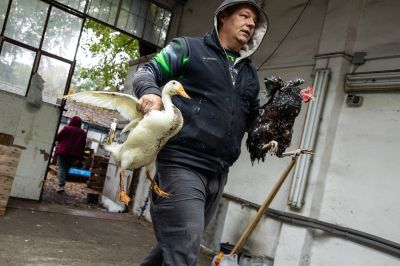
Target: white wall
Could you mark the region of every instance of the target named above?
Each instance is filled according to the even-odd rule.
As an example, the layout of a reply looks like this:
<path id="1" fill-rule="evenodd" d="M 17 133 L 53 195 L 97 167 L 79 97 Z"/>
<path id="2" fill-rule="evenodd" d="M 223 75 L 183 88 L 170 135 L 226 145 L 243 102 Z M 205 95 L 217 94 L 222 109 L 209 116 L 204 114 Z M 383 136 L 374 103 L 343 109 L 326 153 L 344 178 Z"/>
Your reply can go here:
<path id="1" fill-rule="evenodd" d="M 286 203 L 291 185 L 292 172 L 271 204 L 272 208 L 355 229 L 400 243 L 398 226 L 400 219 L 400 210 L 397 206 L 397 189 L 400 184 L 398 177 L 399 167 L 396 151 L 400 150 L 400 130 L 398 125 L 400 116 L 400 92 L 362 93 L 364 104 L 360 107 L 349 107 L 345 104 L 344 75 L 351 72 L 386 71 L 397 69 L 400 64 L 400 34 L 398 34 L 400 2 L 392 0 L 375 1 L 371 0 L 331 0 L 311 1 L 301 17 L 282 43 L 280 43 L 298 17 L 307 1 L 298 0 L 290 1 L 269 0 L 261 2 L 269 16 L 270 24 L 266 38 L 252 59 L 255 66 L 259 67 L 278 45 L 279 47 L 274 54 L 259 70 L 259 80 L 263 88 L 263 78 L 272 75 L 279 75 L 285 80 L 301 77 L 306 80 L 306 85 L 312 84 L 315 69 L 330 68 L 331 74 L 319 129 L 305 196 L 305 203 L 301 210 L 290 209 Z M 399 259 L 374 249 L 337 237 L 325 232 L 294 226 L 265 217 L 261 221 L 245 247 L 253 255 L 270 257 L 276 266 L 307 265 L 325 266 L 336 265 L 400 265 Z M 265 162 L 256 163 L 252 166 L 243 140 L 242 155 L 231 169 L 225 192 L 258 204 L 262 203 L 288 163 L 288 158 L 267 157 Z M 256 211 L 224 199 L 217 217 L 206 233 L 204 244 L 215 250 L 220 242 L 235 243 Z M 220 1 L 216 0 L 208 1 L 188 0 L 182 10 L 181 24 L 175 27 L 177 35 L 201 36 L 212 27 L 212 16 Z M 307 105 L 303 105 L 302 111 L 295 123 L 292 144 L 289 150 L 299 147 Z M 355 52 L 367 52 L 366 63 L 356 68 L 344 54 L 351 55 Z M 139 203 L 144 201 L 145 192 L 137 194 Z M 142 177 L 139 189 L 145 189 Z M 262 104 L 266 100 L 261 92 Z"/>
<path id="2" fill-rule="evenodd" d="M 59 113 L 59 109 L 44 102 L 40 108 L 32 107 L 25 102 L 25 98 L 14 95 L 6 92 L 0 91 L 0 132 L 13 135 L 15 144 L 26 148 L 22 152 L 10 196 L 22 198 L 38 200 L 40 196 L 46 169 L 53 141 L 57 127 Z"/>
<path id="3" fill-rule="evenodd" d="M 399 110 L 399 93 L 384 92 L 364 94 L 364 104 L 356 109 L 344 105 L 347 94 L 343 92 L 344 74 L 354 71 L 384 71 L 396 69 L 399 63 L 398 57 L 375 60 L 367 60 L 365 64 L 356 69 L 348 60 L 341 57 L 316 59 L 316 68 L 327 67 L 332 70 L 332 75 L 320 128 L 313 165 L 310 173 L 305 204 L 300 214 L 328 222 L 359 230 L 399 243 L 397 225 L 400 220 L 400 210 L 392 205 L 396 198 L 397 174 L 398 170 L 392 151 L 400 149 L 398 124 Z M 329 1 L 318 50 L 318 54 L 343 51 L 349 54 L 358 51 L 366 51 L 368 56 L 381 57 L 398 53 L 395 43 L 399 43 L 400 36 L 384 32 L 394 31 L 400 21 L 393 11 L 400 8 L 399 3 L 392 1 L 357 1 L 350 2 L 337 1 Z M 309 230 L 283 224 L 275 257 L 275 265 L 399 265 L 399 259 L 373 249 L 338 238 L 326 233 Z"/>
<path id="4" fill-rule="evenodd" d="M 344 74 L 352 72 L 397 70 L 400 62 L 400 37 L 398 33 L 400 2 L 392 0 L 377 1 L 369 0 L 346 1 L 342 0 L 312 1 L 293 29 L 276 52 L 259 70 L 259 81 L 270 75 L 281 75 L 285 80 L 300 77 L 305 79 L 307 84 L 312 84 L 314 69 L 329 68 L 332 72 L 323 112 L 305 198 L 305 204 L 301 210 L 292 210 L 286 205 L 290 186 L 290 179 L 285 183 L 273 202 L 271 207 L 359 230 L 400 243 L 397 225 L 400 220 L 400 210 L 395 203 L 397 199 L 396 191 L 399 186 L 397 157 L 394 153 L 400 149 L 400 131 L 398 124 L 400 109 L 399 92 L 388 92 L 361 94 L 364 98 L 364 104 L 356 109 L 345 106 Z M 274 265 L 400 265 L 400 260 L 379 251 L 321 232 L 281 223 L 275 220 L 264 218 L 246 246 L 255 255 L 264 255 L 275 259 Z M 267 158 L 266 162 L 251 166 L 248 154 L 243 145 L 241 157 L 231 169 L 226 192 L 261 205 L 288 162 L 287 159 Z M 307 1 L 285 1 L 271 0 L 262 2 L 270 20 L 270 26 L 266 38 L 258 51 L 252 58 L 256 68 L 271 54 L 291 27 Z M 177 35 L 189 35 L 200 36 L 211 28 L 213 12 L 221 1 L 209 1 L 206 6 L 203 1 L 189 0 L 183 10 L 182 24 Z M 217 222 L 224 223 L 223 231 L 219 233 L 221 241 L 234 243 L 238 238 L 254 213 L 247 208 L 231 202 L 227 206 L 226 216 Z M 353 66 L 349 60 L 337 53 L 345 53 L 351 55 L 355 52 L 367 52 L 366 63 L 358 67 Z M 296 121 L 291 149 L 298 147 L 300 141 L 306 107 Z M 320 56 L 328 53 L 336 53 L 332 56 Z"/>
<path id="5" fill-rule="evenodd" d="M 394 202 L 400 185 L 398 174 L 400 170 L 400 166 L 397 162 L 397 154 L 400 147 L 399 141 L 400 131 L 399 127 L 400 95 L 391 93 L 379 94 L 361 94 L 365 97 L 363 106 L 356 108 L 343 106 L 334 139 L 332 154 L 326 179 L 324 192 L 321 201 L 321 207 L 318 219 L 369 233 L 396 242 L 400 242 L 400 231 L 396 229 L 400 220 L 400 210 Z M 312 244 L 312 265 L 395 265 L 400 263 L 399 259 L 388 257 L 379 252 L 373 252 L 356 244 L 339 239 L 335 239 L 327 234 L 319 232 L 314 234 L 314 240 Z M 335 253 L 345 253 L 350 247 L 352 251 L 351 256 L 343 258 L 331 255 L 326 256 L 327 250 L 335 250 Z M 329 264 L 324 260 L 331 260 Z"/>

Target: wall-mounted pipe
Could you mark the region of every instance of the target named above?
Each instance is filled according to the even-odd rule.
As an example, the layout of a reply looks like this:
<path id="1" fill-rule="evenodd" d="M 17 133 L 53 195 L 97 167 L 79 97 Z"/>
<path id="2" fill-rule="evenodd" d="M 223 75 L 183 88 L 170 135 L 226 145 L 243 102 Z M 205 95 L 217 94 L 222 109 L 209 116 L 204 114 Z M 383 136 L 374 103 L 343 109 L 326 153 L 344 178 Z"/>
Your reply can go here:
<path id="1" fill-rule="evenodd" d="M 309 104 L 300 146 L 301 148 L 314 150 L 316 140 L 321 116 L 323 110 L 330 74 L 330 69 L 317 69 L 315 75 L 313 87 L 316 97 L 314 101 Z M 312 158 L 310 154 L 305 154 L 299 158 L 296 166 L 288 201 L 289 207 L 300 209 L 304 202 L 304 195 Z"/>
<path id="2" fill-rule="evenodd" d="M 308 228 L 321 230 L 330 234 L 355 242 L 400 258 L 400 244 L 383 238 L 350 228 L 345 227 L 317 220 L 312 218 L 268 208 L 265 215 L 283 222 Z M 247 207 L 258 210 L 260 205 L 226 193 L 224 193 L 223 197 Z"/>

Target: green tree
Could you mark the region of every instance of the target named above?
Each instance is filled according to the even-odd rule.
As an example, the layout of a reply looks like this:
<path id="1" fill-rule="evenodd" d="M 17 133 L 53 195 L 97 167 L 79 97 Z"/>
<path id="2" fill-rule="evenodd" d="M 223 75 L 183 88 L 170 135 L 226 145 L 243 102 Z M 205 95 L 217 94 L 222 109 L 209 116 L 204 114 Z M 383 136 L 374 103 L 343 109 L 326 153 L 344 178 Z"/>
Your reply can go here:
<path id="1" fill-rule="evenodd" d="M 113 91 L 118 90 L 119 86 L 122 85 L 129 67 L 128 62 L 132 59 L 137 59 L 139 56 L 139 48 L 137 40 L 129 36 L 98 23 L 92 20 L 87 20 L 84 26 L 83 36 L 81 46 L 83 58 L 82 62 L 78 62 L 77 69 L 79 76 L 77 83 L 77 91 L 87 90 L 89 84 L 94 84 L 97 90 L 109 89 Z M 96 62 L 90 66 L 87 61 Z"/>

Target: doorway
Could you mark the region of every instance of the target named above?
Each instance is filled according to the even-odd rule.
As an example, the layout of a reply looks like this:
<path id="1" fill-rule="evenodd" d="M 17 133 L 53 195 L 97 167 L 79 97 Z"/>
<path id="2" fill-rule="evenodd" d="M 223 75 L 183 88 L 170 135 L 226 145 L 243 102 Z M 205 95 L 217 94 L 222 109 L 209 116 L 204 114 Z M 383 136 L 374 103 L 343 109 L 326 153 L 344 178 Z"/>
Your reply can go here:
<path id="1" fill-rule="evenodd" d="M 53 152 L 43 189 L 42 201 L 52 203 L 71 205 L 81 207 L 98 208 L 105 182 L 110 154 L 104 147 L 109 144 L 118 122 L 124 122 L 117 112 L 84 104 L 67 101 L 64 106 L 59 126 L 58 133 L 68 124 L 71 117 L 78 116 L 82 119 L 82 127 L 87 133 L 86 145 L 83 159 L 75 162 L 70 169 L 64 191 L 57 194 L 58 180 L 57 156 Z M 139 48 L 138 41 L 132 37 L 112 29 L 93 20 L 86 19 L 81 36 L 68 94 L 86 91 L 112 91 L 123 92 L 125 78 L 129 65 L 128 61 L 139 58 Z"/>

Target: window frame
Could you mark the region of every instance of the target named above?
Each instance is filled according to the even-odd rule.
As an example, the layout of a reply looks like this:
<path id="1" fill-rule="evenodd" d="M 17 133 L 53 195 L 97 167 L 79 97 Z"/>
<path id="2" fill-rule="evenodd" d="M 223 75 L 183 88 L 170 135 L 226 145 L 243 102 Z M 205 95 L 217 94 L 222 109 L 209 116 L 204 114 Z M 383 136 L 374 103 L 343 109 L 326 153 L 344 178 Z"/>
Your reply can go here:
<path id="1" fill-rule="evenodd" d="M 69 73 L 68 76 L 63 93 L 65 95 L 68 91 L 71 81 L 75 66 L 76 57 L 85 21 L 85 18 L 79 15 L 79 18 L 83 19 L 79 34 L 78 41 L 76 46 L 73 60 L 68 59 L 46 51 L 42 50 L 44 40 L 52 10 L 55 6 L 50 3 L 49 4 L 42 33 L 40 40 L 39 46 L 35 47 L 17 40 L 4 36 L 4 32 L 7 24 L 13 0 L 9 0 L 5 18 L 0 37 L 0 51 L 2 51 L 4 42 L 7 42 L 34 52 L 36 53 L 34 62 L 29 79 L 25 95 L 23 96 L 10 92 L 1 90 L 3 91 L 1 92 L 10 93 L 17 96 L 26 97 L 28 93 L 30 87 L 33 74 L 37 72 L 41 59 L 42 55 L 61 61 L 70 65 Z M 72 12 L 59 8 L 64 12 L 72 14 L 76 16 L 78 15 Z M 61 106 L 64 104 L 59 105 L 46 102 L 42 102 L 55 106 Z M 49 1 L 38 0 L 43 2 L 47 2 Z"/>
<path id="2" fill-rule="evenodd" d="M 36 0 L 49 4 L 40 41 L 38 48 L 33 46 L 11 38 L 4 36 L 5 29 L 9 20 L 10 11 L 14 0 L 9 0 L 0 34 L 0 52 L 2 49 L 5 41 L 29 50 L 36 53 L 25 95 L 26 98 L 30 87 L 33 74 L 37 72 L 39 67 L 42 55 L 70 64 L 70 69 L 63 93 L 65 95 L 68 91 L 71 82 L 75 67 L 77 54 L 84 26 L 87 19 L 91 19 L 112 29 L 132 37 L 136 39 L 144 45 L 158 49 L 163 47 L 160 45 L 165 45 L 171 26 L 174 14 L 172 10 L 155 1 L 147 0 L 149 2 L 144 19 L 143 31 L 140 34 L 136 35 L 118 27 L 117 26 L 122 4 L 124 0 L 119 0 L 116 16 L 113 25 L 88 15 L 89 4 L 91 0 L 86 0 L 85 7 L 83 12 L 56 1 L 57 0 Z M 70 14 L 82 19 L 82 23 L 79 34 L 74 56 L 72 60 L 57 55 L 43 50 L 43 45 L 53 7 L 59 9 L 63 12 Z M 149 14 L 151 5 L 154 5 L 158 8 L 163 10 L 170 13 L 168 28 L 166 31 L 166 37 L 163 44 L 158 43 L 160 42 L 161 32 L 155 37 L 156 43 L 149 42 L 143 38 L 146 32 L 146 24 L 149 23 L 148 14 Z M 152 22 L 153 27 L 159 26 L 155 23 L 155 18 L 153 18 L 151 24 Z M 60 105 L 44 102 L 48 104 L 58 106 Z M 163 19 L 166 18 L 164 14 Z M 164 29 L 162 26 L 160 30 Z M 6 90 L 2 91 L 7 93 Z"/>

